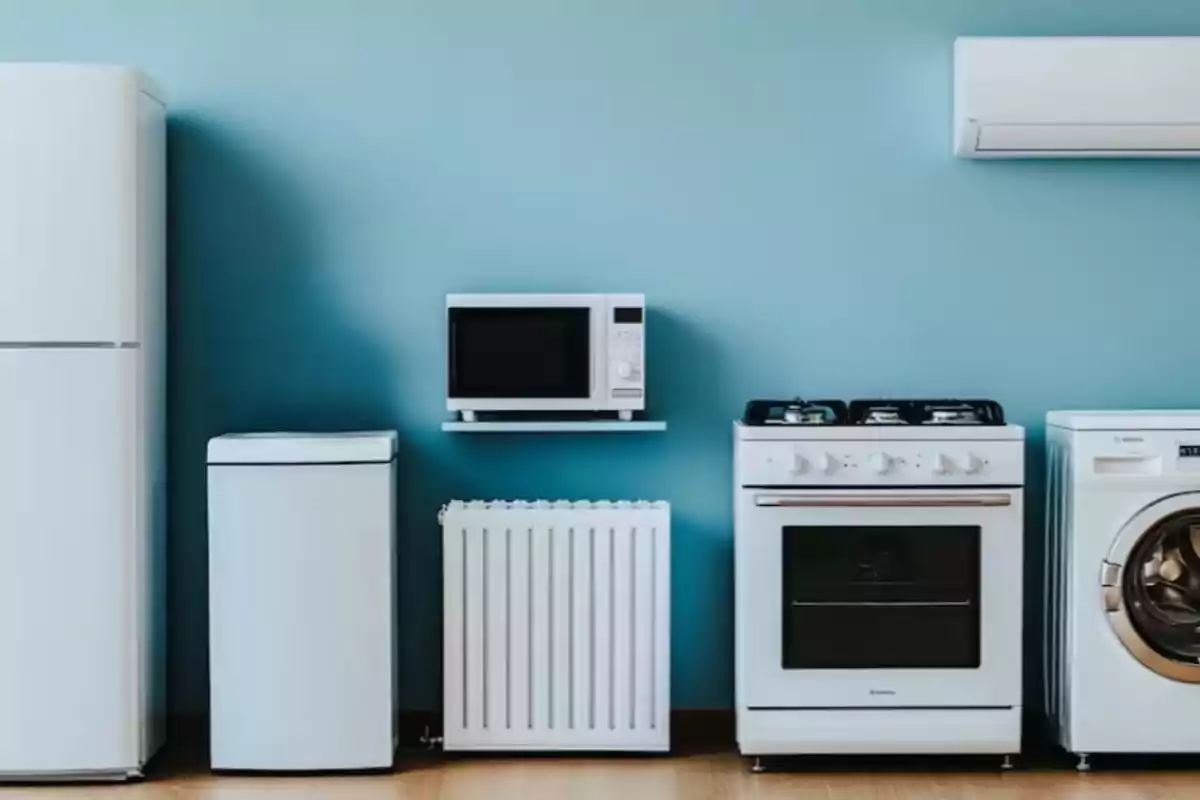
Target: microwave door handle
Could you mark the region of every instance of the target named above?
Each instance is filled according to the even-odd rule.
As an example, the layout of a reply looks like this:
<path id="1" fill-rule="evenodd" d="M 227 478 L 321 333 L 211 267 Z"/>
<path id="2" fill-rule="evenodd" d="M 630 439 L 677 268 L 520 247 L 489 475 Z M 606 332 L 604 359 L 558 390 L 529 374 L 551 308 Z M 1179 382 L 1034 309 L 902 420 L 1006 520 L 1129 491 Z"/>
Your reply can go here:
<path id="1" fill-rule="evenodd" d="M 755 497 L 755 504 L 759 507 L 792 508 L 970 508 L 1007 507 L 1013 505 L 1012 495 L 1005 493 L 973 493 L 969 494 L 902 494 L 880 495 L 866 494 L 792 495 L 760 494 Z"/>

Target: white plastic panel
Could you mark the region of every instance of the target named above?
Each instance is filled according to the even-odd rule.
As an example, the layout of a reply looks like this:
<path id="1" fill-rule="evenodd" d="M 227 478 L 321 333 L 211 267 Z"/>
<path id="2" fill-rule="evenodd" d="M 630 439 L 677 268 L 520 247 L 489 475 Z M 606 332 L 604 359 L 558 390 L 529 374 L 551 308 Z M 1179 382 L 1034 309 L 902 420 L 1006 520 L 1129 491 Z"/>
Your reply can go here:
<path id="1" fill-rule="evenodd" d="M 135 350 L 99 349 L 95 350 L 0 350 L 0 565 L 0 756 L 0 774 L 37 774 L 94 771 L 121 772 L 139 767 L 137 732 L 137 610 L 135 458 L 135 390 L 139 353 Z"/>
<path id="2" fill-rule="evenodd" d="M 1047 414 L 1047 425 L 1077 431 L 1123 431 L 1133 433 L 1148 431 L 1189 431 L 1200 432 L 1200 410 L 1149 410 L 1109 411 L 1098 410 L 1094 411 L 1052 411 Z"/>
<path id="3" fill-rule="evenodd" d="M 1043 597 L 1044 625 L 1044 704 L 1053 732 L 1059 744 L 1067 746 L 1064 721 L 1069 709 L 1065 706 L 1066 688 L 1065 656 L 1069 569 L 1066 553 L 1072 489 L 1070 481 L 1070 452 L 1066 442 L 1067 434 L 1060 428 L 1047 426 L 1047 490 L 1044 553 L 1046 588 Z"/>
<path id="4" fill-rule="evenodd" d="M 964 37 L 956 41 L 954 134 L 956 154 L 964 157 L 1107 156 L 1200 156 L 1200 85 L 1193 79 L 1200 67 L 1200 37 Z"/>
<path id="5" fill-rule="evenodd" d="M 210 466 L 209 470 L 210 628 L 212 766 L 217 769 L 302 770 L 387 768 L 392 765 L 394 744 L 393 575 L 394 469 L 390 464 L 346 465 Z"/>
<path id="6" fill-rule="evenodd" d="M 1072 432 L 1064 428 L 1051 425 L 1048 429 L 1061 432 L 1071 440 L 1074 459 L 1072 478 L 1076 486 L 1100 488 L 1104 491 L 1120 493 L 1153 491 L 1163 496 L 1196 489 L 1200 464 L 1200 430 L 1089 430 Z M 1109 522 L 1113 532 L 1122 519 Z"/>
<path id="7" fill-rule="evenodd" d="M 0 342 L 130 342 L 138 340 L 136 270 L 139 249 L 138 106 L 140 78 L 136 72 L 109 67 L 93 68 L 56 65 L 0 65 Z"/>
<path id="8" fill-rule="evenodd" d="M 309 433 L 281 433 L 277 432 L 228 434 L 211 439 L 208 445 L 208 464 L 215 464 L 311 464 L 386 463 L 392 460 L 397 450 L 398 436 L 393 430 L 369 432 Z"/>

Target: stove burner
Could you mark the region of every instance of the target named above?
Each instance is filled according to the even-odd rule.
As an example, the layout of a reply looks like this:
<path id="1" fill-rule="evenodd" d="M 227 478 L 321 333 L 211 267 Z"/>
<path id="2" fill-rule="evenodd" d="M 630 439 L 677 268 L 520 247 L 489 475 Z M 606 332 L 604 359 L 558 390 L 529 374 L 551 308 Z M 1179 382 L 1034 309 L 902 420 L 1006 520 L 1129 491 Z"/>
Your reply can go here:
<path id="1" fill-rule="evenodd" d="M 969 405 L 962 405 L 954 407 L 945 407 L 933 406 L 928 409 L 929 417 L 923 424 L 967 425 L 977 425 L 982 423 L 977 409 Z"/>
<path id="2" fill-rule="evenodd" d="M 784 408 L 780 424 L 795 425 L 825 425 L 835 423 L 837 415 L 827 406 L 816 404 L 808 404 L 798 398 Z"/>
<path id="3" fill-rule="evenodd" d="M 861 424 L 870 425 L 903 425 L 908 424 L 907 420 L 903 419 L 899 410 L 894 407 L 881 407 L 877 408 L 871 408 L 867 410 L 862 420 Z"/>
<path id="4" fill-rule="evenodd" d="M 1003 410 L 997 402 L 988 400 L 856 400 L 848 405 L 841 401 L 807 401 L 798 398 L 784 401 L 772 400 L 751 401 L 747 406 L 743 422 L 748 425 L 811 426 L 869 425 L 883 426 L 916 425 L 967 426 L 1003 426 L 1005 422 Z"/>
<path id="5" fill-rule="evenodd" d="M 846 425 L 846 404 L 840 401 L 819 401 L 807 402 L 797 398 L 790 401 L 751 401 L 746 407 L 744 422 L 750 425 L 814 426 Z"/>
<path id="6" fill-rule="evenodd" d="M 829 424 L 830 421 L 824 409 L 820 408 L 809 408 L 790 406 L 784 412 L 783 421 L 785 424 L 808 425 L 820 425 Z"/>
<path id="7" fill-rule="evenodd" d="M 848 420 L 850 425 L 884 425 L 999 426 L 1005 424 L 1003 410 L 996 401 L 983 400 L 860 400 L 850 403 Z"/>
<path id="8" fill-rule="evenodd" d="M 861 400 L 850 403 L 849 424 L 857 425 L 1005 425 L 1003 412 L 999 404 L 989 400 Z"/>

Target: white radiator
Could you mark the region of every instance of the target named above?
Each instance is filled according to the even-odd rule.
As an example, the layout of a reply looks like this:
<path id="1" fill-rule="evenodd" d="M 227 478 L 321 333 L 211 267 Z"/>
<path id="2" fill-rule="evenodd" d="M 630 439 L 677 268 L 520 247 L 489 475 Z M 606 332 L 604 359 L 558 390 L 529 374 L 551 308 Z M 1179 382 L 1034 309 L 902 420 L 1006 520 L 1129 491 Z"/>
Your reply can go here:
<path id="1" fill-rule="evenodd" d="M 444 551 L 444 746 L 446 750 L 553 750 L 664 751 L 669 749 L 670 593 L 670 512 L 668 503 L 561 503 L 452 502 L 442 512 Z"/>

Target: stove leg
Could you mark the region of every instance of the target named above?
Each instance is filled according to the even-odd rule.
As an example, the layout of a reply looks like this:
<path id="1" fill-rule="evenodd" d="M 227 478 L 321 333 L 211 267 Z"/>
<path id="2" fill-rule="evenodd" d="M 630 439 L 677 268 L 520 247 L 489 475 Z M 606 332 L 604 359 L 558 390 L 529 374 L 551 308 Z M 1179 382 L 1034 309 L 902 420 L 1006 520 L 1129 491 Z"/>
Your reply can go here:
<path id="1" fill-rule="evenodd" d="M 477 416 L 475 411 L 471 410 L 463 410 L 460 412 L 461 420 L 466 423 L 473 423 L 477 421 Z"/>
<path id="2" fill-rule="evenodd" d="M 1085 753 L 1077 754 L 1078 759 L 1076 767 L 1077 771 L 1081 773 L 1090 772 L 1091 770 L 1091 765 L 1089 759 L 1089 755 Z"/>
<path id="3" fill-rule="evenodd" d="M 1001 771 L 1010 771 L 1014 769 L 1015 765 L 1011 755 L 1005 755 L 1002 762 L 1001 767 Z"/>
<path id="4" fill-rule="evenodd" d="M 755 774 L 760 774 L 766 772 L 766 767 L 760 757 L 756 756 L 751 766 L 751 772 Z"/>
<path id="5" fill-rule="evenodd" d="M 622 410 L 618 412 L 619 421 L 629 422 L 633 420 L 634 416 L 634 412 L 631 410 Z"/>

